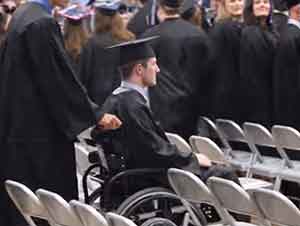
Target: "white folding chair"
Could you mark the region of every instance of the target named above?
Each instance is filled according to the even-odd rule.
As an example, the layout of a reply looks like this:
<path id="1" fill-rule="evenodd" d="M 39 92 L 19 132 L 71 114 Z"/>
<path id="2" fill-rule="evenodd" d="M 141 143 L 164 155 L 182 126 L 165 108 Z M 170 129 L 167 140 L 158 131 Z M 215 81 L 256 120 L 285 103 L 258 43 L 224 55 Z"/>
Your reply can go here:
<path id="1" fill-rule="evenodd" d="M 274 225 L 295 226 L 300 226 L 300 212 L 298 208 L 284 195 L 277 191 L 265 189 L 256 189 L 251 191 L 251 195 L 256 204 L 260 210 L 264 218 L 268 221 Z"/>
<path id="2" fill-rule="evenodd" d="M 197 176 L 190 172 L 178 169 L 172 168 L 168 170 L 168 179 L 170 184 L 178 196 L 185 200 L 182 205 L 185 205 L 191 216 L 193 220 L 193 213 L 187 203 L 197 204 L 198 203 L 207 203 L 213 205 L 218 213 L 221 219 L 219 223 L 220 225 L 247 226 L 253 226 L 253 224 L 235 221 L 233 217 L 221 206 L 218 200 L 210 190 Z"/>
<path id="3" fill-rule="evenodd" d="M 295 182 L 300 183 L 300 160 L 295 159 L 291 159 L 288 154 L 292 149 L 295 153 L 296 152 L 300 151 L 300 132 L 295 129 L 291 127 L 276 125 L 272 127 L 272 134 L 274 138 L 278 150 L 281 154 L 285 160 L 285 164 L 286 168 L 280 171 L 280 180 L 282 179 Z M 280 187 L 280 182 L 279 183 L 278 187 Z"/>
<path id="4" fill-rule="evenodd" d="M 67 201 L 57 194 L 43 189 L 37 189 L 36 193 L 40 200 L 47 210 L 52 221 L 53 222 L 58 225 L 67 226 L 83 226 L 83 225 L 79 218 Z"/>
<path id="5" fill-rule="evenodd" d="M 279 178 L 278 176 L 283 169 L 285 164 L 285 157 L 277 148 L 273 137 L 269 131 L 263 126 L 259 124 L 255 123 L 245 122 L 243 125 L 245 136 L 248 142 L 249 146 L 252 150 L 257 156 L 256 160 L 251 166 L 250 170 L 250 174 L 255 173 L 253 174 L 261 175 L 272 178 L 276 178 L 275 189 L 278 190 Z M 269 149 L 267 154 L 259 150 L 257 146 L 270 148 Z"/>
<path id="6" fill-rule="evenodd" d="M 54 225 L 49 218 L 49 216 L 46 210 L 38 198 L 29 188 L 22 184 L 15 181 L 10 180 L 6 180 L 5 183 L 5 187 L 10 197 L 27 222 L 30 226 L 36 226 L 32 218 L 33 217 L 39 218 L 48 221 L 50 225 Z"/>
<path id="7" fill-rule="evenodd" d="M 230 143 L 231 142 L 238 142 L 244 144 L 248 147 L 249 147 L 247 140 L 246 140 L 244 132 L 238 124 L 231 120 L 223 119 L 216 119 L 216 125 L 218 129 L 223 135 L 223 136 L 227 143 L 227 145 L 230 149 L 231 150 L 227 151 L 230 155 L 231 159 L 229 159 L 232 165 L 233 166 L 240 170 L 248 173 L 252 163 L 255 158 L 255 152 L 254 154 L 250 148 L 250 153 L 246 150 L 238 150 L 234 149 Z"/>
<path id="8" fill-rule="evenodd" d="M 218 147 L 216 143 L 215 143 L 209 138 L 194 135 L 189 138 L 189 140 L 190 144 L 194 153 L 200 153 L 206 155 L 212 162 L 220 164 L 229 165 L 231 165 L 230 164 L 223 151 Z"/>
<path id="9" fill-rule="evenodd" d="M 165 133 L 170 143 L 175 145 L 181 152 L 185 152 L 187 153 L 192 151 L 192 150 L 189 144 L 181 137 L 177 134 L 167 132 Z"/>
<path id="10" fill-rule="evenodd" d="M 197 136 L 191 136 L 190 138 L 190 142 L 192 147 L 195 151 L 193 152 L 196 152 L 204 154 L 210 158 L 212 162 L 219 163 L 226 165 L 230 165 L 230 163 L 224 154 L 221 150 L 213 141 L 208 138 Z M 269 182 L 259 179 L 247 177 L 239 177 L 239 180 L 242 186 L 245 190 L 264 187 L 265 188 L 269 188 L 273 187 L 273 184 Z"/>
<path id="11" fill-rule="evenodd" d="M 198 131 L 198 135 L 203 137 L 207 137 L 214 141 L 214 142 L 218 141 L 219 142 L 218 145 L 220 145 L 221 149 L 224 151 L 225 155 L 228 155 L 228 153 L 231 148 L 227 141 L 224 137 L 223 135 L 218 129 L 216 125 L 210 118 L 203 116 L 202 115 L 199 119 L 199 124 L 202 124 L 199 126 L 205 127 L 205 130 L 209 131 L 207 133 L 199 132 Z"/>
<path id="12" fill-rule="evenodd" d="M 109 225 L 107 221 L 96 209 L 89 205 L 81 203 L 81 202 L 74 200 L 73 199 L 70 203 L 70 204 L 74 211 L 79 217 L 84 226 L 109 226 Z"/>
<path id="13" fill-rule="evenodd" d="M 229 211 L 241 214 L 250 216 L 256 218 L 262 225 L 266 223 L 263 219 L 261 214 L 255 203 L 252 199 L 250 195 L 240 186 L 234 182 L 226 179 L 215 177 L 210 177 L 207 182 L 207 185 L 217 198 L 221 206 Z"/>
<path id="14" fill-rule="evenodd" d="M 116 213 L 108 212 L 107 214 L 106 212 L 106 217 L 108 221 L 110 224 L 110 226 L 137 226 L 134 222 L 127 218 L 117 214 Z"/>

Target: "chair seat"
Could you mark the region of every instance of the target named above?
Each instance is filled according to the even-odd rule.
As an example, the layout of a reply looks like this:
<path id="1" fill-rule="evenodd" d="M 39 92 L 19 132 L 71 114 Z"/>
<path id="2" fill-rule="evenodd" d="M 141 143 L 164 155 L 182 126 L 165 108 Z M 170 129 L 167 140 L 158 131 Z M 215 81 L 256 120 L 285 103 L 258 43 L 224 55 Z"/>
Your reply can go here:
<path id="1" fill-rule="evenodd" d="M 274 177 L 278 176 L 281 171 L 282 171 L 284 162 L 282 159 L 270 157 L 264 157 L 263 161 L 262 163 L 258 162 L 254 163 L 251 167 L 251 172 L 255 174 L 262 175 L 269 177 Z"/>
<path id="2" fill-rule="evenodd" d="M 239 180 L 241 185 L 245 190 L 261 188 L 272 188 L 273 186 L 274 185 L 270 182 L 259 179 L 253 178 L 244 177 L 240 177 Z"/>
<path id="3" fill-rule="evenodd" d="M 248 161 L 242 161 L 238 159 L 229 159 L 228 161 L 232 167 L 233 167 L 241 171 L 247 171 L 250 167 L 250 160 Z"/>
<path id="4" fill-rule="evenodd" d="M 233 167 L 238 169 L 242 171 L 245 171 L 249 169 L 252 157 L 252 154 L 244 151 L 235 150 L 230 153 L 234 156 L 228 159 L 229 162 Z"/>
<path id="5" fill-rule="evenodd" d="M 300 183 L 300 168 L 298 167 L 294 167 L 296 168 L 288 168 L 281 170 L 280 175 L 281 178 Z"/>

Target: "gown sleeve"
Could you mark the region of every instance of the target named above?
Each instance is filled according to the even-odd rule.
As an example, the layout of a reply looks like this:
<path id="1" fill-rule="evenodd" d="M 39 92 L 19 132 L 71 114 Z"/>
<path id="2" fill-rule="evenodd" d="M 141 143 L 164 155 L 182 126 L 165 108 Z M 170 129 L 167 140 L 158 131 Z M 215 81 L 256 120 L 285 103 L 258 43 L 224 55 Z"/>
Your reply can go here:
<path id="1" fill-rule="evenodd" d="M 32 80 L 41 96 L 57 126 L 67 137 L 73 139 L 83 130 L 95 124 L 96 122 L 94 113 L 96 112 L 96 117 L 101 117 L 97 112 L 97 106 L 91 103 L 84 89 L 75 75 L 65 51 L 59 26 L 52 18 L 43 18 L 31 24 L 24 33 L 24 37 L 28 54 L 28 60 L 34 69 L 34 73 L 32 73 Z"/>
<path id="2" fill-rule="evenodd" d="M 143 146 L 144 150 L 148 150 L 153 152 L 153 154 L 157 155 L 165 159 L 175 166 L 180 167 L 184 166 L 190 163 L 192 155 L 192 152 L 187 153 L 179 151 L 176 146 L 168 142 L 163 130 L 159 128 L 161 127 L 156 128 L 155 123 L 151 118 L 150 112 L 146 108 L 141 106 L 134 109 L 128 112 L 127 111 L 128 116 L 128 120 L 127 122 L 131 129 L 130 130 L 134 135 L 130 136 L 135 138 L 134 142 L 138 143 L 142 142 L 141 146 Z"/>

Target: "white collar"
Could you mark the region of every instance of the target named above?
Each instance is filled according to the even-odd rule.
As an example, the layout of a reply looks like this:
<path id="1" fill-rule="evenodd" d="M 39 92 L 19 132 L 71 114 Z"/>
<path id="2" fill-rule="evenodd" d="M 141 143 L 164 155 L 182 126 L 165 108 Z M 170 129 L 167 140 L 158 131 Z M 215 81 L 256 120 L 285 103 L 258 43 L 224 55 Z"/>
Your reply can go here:
<path id="1" fill-rule="evenodd" d="M 299 30 L 300 28 L 300 22 L 297 20 L 289 18 L 288 20 L 288 24 L 290 24 L 295 25 Z"/>
<path id="2" fill-rule="evenodd" d="M 147 102 L 148 104 L 149 102 L 148 91 L 148 87 L 144 88 L 138 85 L 131 82 L 126 81 L 122 81 L 120 87 L 125 88 L 132 90 L 136 90 L 138 92 L 144 97 Z"/>

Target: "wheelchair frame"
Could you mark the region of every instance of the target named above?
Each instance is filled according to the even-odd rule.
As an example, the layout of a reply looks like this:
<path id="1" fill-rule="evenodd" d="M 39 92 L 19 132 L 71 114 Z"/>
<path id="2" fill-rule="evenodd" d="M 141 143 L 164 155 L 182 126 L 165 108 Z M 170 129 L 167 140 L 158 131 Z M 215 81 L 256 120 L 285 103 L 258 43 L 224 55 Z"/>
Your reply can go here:
<path id="1" fill-rule="evenodd" d="M 100 212 L 113 211 L 124 216 L 129 218 L 139 225 L 140 225 L 148 221 L 153 225 L 153 220 L 157 219 L 160 223 L 163 218 L 170 220 L 178 224 L 179 221 L 184 226 L 191 224 L 185 208 L 182 204 L 180 199 L 171 189 L 167 181 L 167 169 L 144 168 L 140 169 L 126 169 L 113 175 L 110 172 L 104 150 L 101 145 L 96 144 L 97 152 L 100 152 L 100 162 L 91 165 L 85 172 L 82 179 L 82 183 L 85 203 L 89 204 L 93 204 L 94 201 L 100 198 L 99 206 L 94 207 L 98 207 Z M 161 184 L 144 188 L 130 194 L 130 188 L 125 186 L 125 195 L 120 203 L 114 203 L 114 197 L 113 190 L 116 186 L 116 181 L 122 181 L 129 177 L 143 176 L 148 175 L 152 178 L 156 176 L 163 176 L 166 178 L 167 186 L 161 186 Z M 88 183 L 88 178 L 91 172 L 97 168 L 100 169 L 96 180 L 100 183 L 99 187 L 89 195 L 87 183 Z M 207 225 L 206 218 L 201 210 L 193 207 L 194 210 L 199 219 L 197 226 Z M 142 213 L 138 212 L 140 209 Z M 148 219 L 154 219 L 151 221 Z"/>

